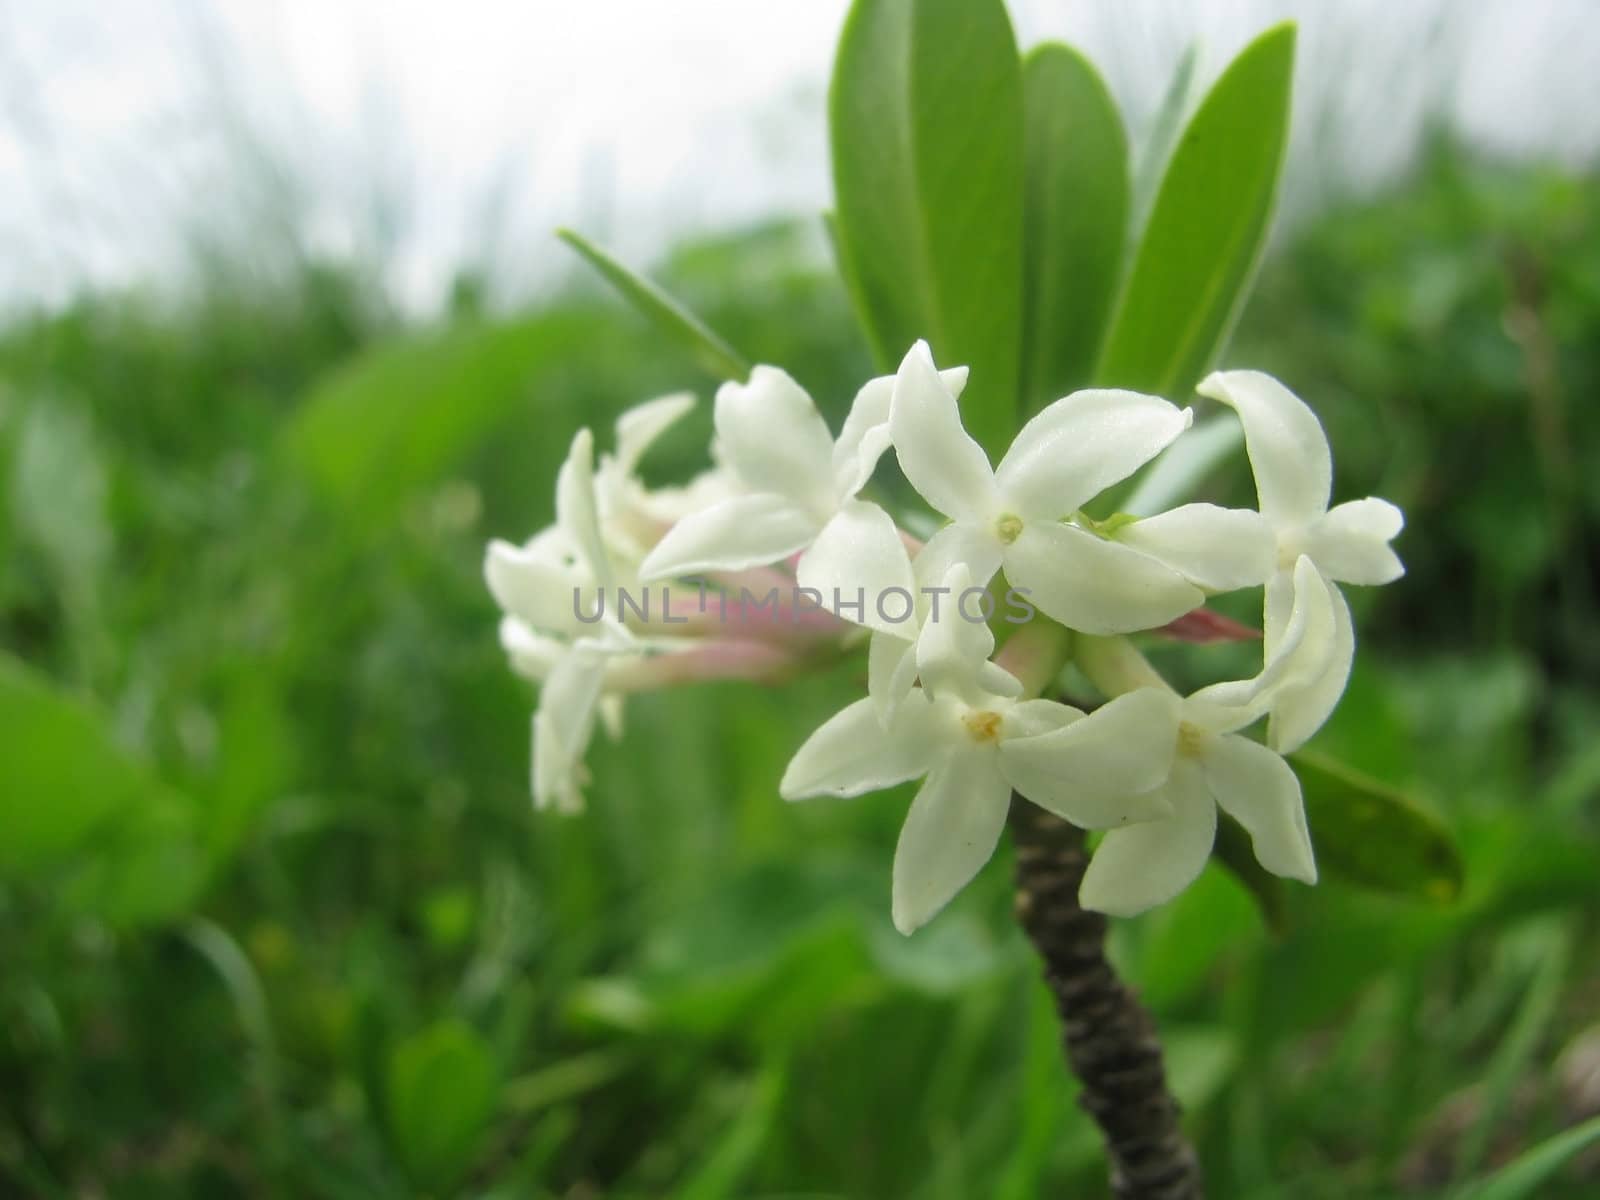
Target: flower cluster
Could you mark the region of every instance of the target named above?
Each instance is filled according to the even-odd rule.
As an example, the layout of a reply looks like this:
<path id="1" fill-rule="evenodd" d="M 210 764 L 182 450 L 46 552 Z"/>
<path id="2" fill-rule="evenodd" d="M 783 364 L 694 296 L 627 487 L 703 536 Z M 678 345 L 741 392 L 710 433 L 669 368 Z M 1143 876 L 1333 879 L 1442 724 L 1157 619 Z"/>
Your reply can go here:
<path id="1" fill-rule="evenodd" d="M 1332 457 L 1314 412 L 1272 377 L 1248 370 L 1213 373 L 1197 390 L 1237 412 L 1256 482 L 1259 512 L 1192 502 L 1152 516 L 1092 515 L 1095 500 L 1184 438 L 1193 414 L 1155 396 L 1108 388 L 1079 391 L 1048 406 L 1023 427 L 997 467 L 963 429 L 958 406 L 966 369 L 937 370 L 926 343 L 917 343 L 894 374 L 867 382 L 835 439 L 808 394 L 782 370 L 762 365 L 716 393 L 711 469 L 681 488 L 648 490 L 635 474 L 641 455 L 694 401 L 671 396 L 634 408 L 617 422 L 614 451 L 597 459 L 589 430 L 577 435 L 557 480 L 555 523 L 520 547 L 496 540 L 487 550 L 487 583 L 504 612 L 500 636 L 515 669 L 543 683 L 533 727 L 533 793 L 539 807 L 580 808 L 584 755 L 598 717 L 615 730 L 624 693 L 713 677 L 775 682 L 865 641 L 868 694 L 826 721 L 796 752 L 779 785 L 784 799 L 855 795 L 921 779 L 893 859 L 892 913 L 906 933 L 934 916 L 992 856 L 1014 793 L 1087 830 L 1104 830 L 1079 894 L 1086 908 L 1129 915 L 1172 898 L 1200 873 L 1212 849 L 1219 809 L 1245 827 L 1264 869 L 1311 883 L 1317 876 L 1299 783 L 1285 757 L 1318 731 L 1344 691 L 1355 647 L 1351 614 L 1338 585 L 1389 583 L 1404 571 L 1389 545 L 1403 524 L 1398 508 L 1373 497 L 1330 507 Z M 1257 587 L 1264 589 L 1261 671 L 1179 696 L 1124 635 L 1180 627 L 1214 594 Z M 889 449 L 907 480 L 945 522 L 923 543 L 861 493 Z M 1070 660 L 1105 697 L 1091 712 L 1045 696 Z M 998 616 L 993 584 L 1003 577 L 1008 609 Z M 1241 732 L 1265 720 L 1264 741 Z"/>

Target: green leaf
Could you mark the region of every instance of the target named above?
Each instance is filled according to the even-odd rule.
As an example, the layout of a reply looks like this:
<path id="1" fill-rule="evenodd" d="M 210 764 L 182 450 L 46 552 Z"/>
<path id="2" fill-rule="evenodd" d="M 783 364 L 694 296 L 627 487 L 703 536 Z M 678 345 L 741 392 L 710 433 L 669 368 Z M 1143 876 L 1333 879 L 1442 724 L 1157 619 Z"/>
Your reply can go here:
<path id="1" fill-rule="evenodd" d="M 686 347 L 703 367 L 719 380 L 733 379 L 744 380 L 749 375 L 750 364 L 719 335 L 651 280 L 631 270 L 581 235 L 569 229 L 559 229 L 556 235 L 576 251 L 641 314 Z"/>
<path id="2" fill-rule="evenodd" d="M 1491 1175 L 1469 1186 L 1458 1194 L 1457 1200 L 1523 1200 L 1545 1194 L 1540 1190 L 1568 1163 L 1591 1146 L 1600 1143 L 1600 1115 L 1540 1143 Z"/>
<path id="3" fill-rule="evenodd" d="M 467 323 L 373 349 L 335 371 L 314 389 L 284 433 L 290 459 L 303 465 L 343 514 L 375 523 L 388 519 L 415 491 L 437 482 L 519 405 L 528 402 L 544 372 L 554 370 L 592 341 L 601 327 L 591 313 L 563 312 L 500 324 Z"/>
<path id="4" fill-rule="evenodd" d="M 81 846 L 112 818 L 153 801 L 163 789 L 143 765 L 115 744 L 101 716 L 57 688 L 51 681 L 10 657 L 0 654 L 0 761 L 4 762 L 5 783 L 0 789 L 0 874 L 18 874 L 54 865 Z"/>
<path id="5" fill-rule="evenodd" d="M 941 366 L 969 365 L 972 373 L 961 403 L 968 431 L 996 455 L 1014 434 L 1022 333 L 1022 241 L 1024 178 L 1022 68 L 1002 0 L 856 0 L 842 35 L 830 92 L 830 125 L 838 239 L 847 284 L 880 365 L 892 370 L 916 339 L 927 338 Z"/>
<path id="6" fill-rule="evenodd" d="M 1132 214 L 1129 230 L 1136 243 L 1142 234 L 1160 185 L 1161 180 L 1194 96 L 1199 56 L 1199 42 L 1191 42 L 1181 57 L 1148 130 L 1139 154 L 1133 181 Z"/>
<path id="7" fill-rule="evenodd" d="M 1100 385 L 1133 388 L 1175 398 L 1185 397 L 1219 353 L 1241 309 L 1266 238 L 1287 137 L 1295 39 L 1294 25 L 1285 23 L 1266 32 L 1243 51 L 1214 86 L 1187 127 L 1169 163 L 1118 306 L 1096 376 Z"/>
<path id="8" fill-rule="evenodd" d="M 0 654 L 0 760 L 5 763 L 5 785 L 0 791 L 0 877 L 52 873 L 58 911 L 92 914 L 122 928 L 165 920 L 187 909 L 203 882 L 203 864 L 196 841 L 193 809 L 188 800 L 163 784 L 145 764 L 116 744 L 102 717 L 20 662 Z"/>
<path id="9" fill-rule="evenodd" d="M 1256 857 L 1249 834 L 1234 820 L 1220 813 L 1215 844 L 1215 853 L 1220 862 L 1252 896 L 1269 930 L 1276 935 L 1285 932 L 1287 920 L 1283 880 L 1262 867 Z"/>
<path id="10" fill-rule="evenodd" d="M 411 1178 L 421 1186 L 443 1190 L 452 1186 L 468 1167 L 493 1113 L 498 1093 L 497 1070 L 488 1046 L 474 1030 L 458 1021 L 447 1019 L 398 1044 L 389 1059 L 386 1110 L 393 1146 Z"/>
<path id="11" fill-rule="evenodd" d="M 1026 409 L 1036 408 L 1089 382 L 1118 284 L 1129 201 L 1127 138 L 1116 105 L 1093 65 L 1073 48 L 1049 42 L 1030 51 L 1023 66 L 1026 131 L 1025 268 L 1025 332 L 1021 395 Z"/>
<path id="12" fill-rule="evenodd" d="M 1462 862 L 1454 840 L 1444 825 L 1404 795 L 1324 755 L 1301 750 L 1289 759 L 1302 783 L 1307 814 L 1319 863 L 1328 873 L 1389 893 L 1444 903 L 1456 900 L 1462 887 Z"/>

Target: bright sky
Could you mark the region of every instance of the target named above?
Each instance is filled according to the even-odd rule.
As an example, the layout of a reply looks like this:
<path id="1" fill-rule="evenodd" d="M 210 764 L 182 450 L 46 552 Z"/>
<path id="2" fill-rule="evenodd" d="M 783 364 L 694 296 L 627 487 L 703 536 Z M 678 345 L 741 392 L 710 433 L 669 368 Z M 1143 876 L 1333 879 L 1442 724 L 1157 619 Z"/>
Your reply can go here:
<path id="1" fill-rule="evenodd" d="M 226 233 L 290 214 L 320 245 L 336 248 L 384 245 L 401 293 L 423 308 L 434 302 L 456 264 L 490 258 L 502 277 L 523 288 L 549 279 L 563 260 L 547 231 L 569 221 L 646 260 L 672 236 L 778 212 L 816 212 L 829 194 L 823 104 L 829 60 L 847 0 L 453 0 L 448 4 L 378 0 L 0 0 L 0 297 L 57 298 L 84 280 L 158 276 L 199 228 Z M 1300 202 L 1390 173 L 1414 148 L 1429 107 L 1445 109 L 1477 140 L 1500 149 L 1593 159 L 1600 135 L 1600 28 L 1589 0 L 1098 0 L 1012 0 L 1022 42 L 1060 35 L 1086 49 L 1103 66 L 1137 133 L 1188 40 L 1203 32 L 1208 79 L 1252 33 L 1289 14 L 1303 22 L 1292 189 Z"/>

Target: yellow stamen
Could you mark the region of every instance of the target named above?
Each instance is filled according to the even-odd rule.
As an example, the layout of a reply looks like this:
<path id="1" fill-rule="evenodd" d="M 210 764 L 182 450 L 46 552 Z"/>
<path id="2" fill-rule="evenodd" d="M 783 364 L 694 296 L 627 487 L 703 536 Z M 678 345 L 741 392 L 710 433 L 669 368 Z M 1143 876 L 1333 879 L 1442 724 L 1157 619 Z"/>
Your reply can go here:
<path id="1" fill-rule="evenodd" d="M 1188 722 L 1181 722 L 1178 729 L 1177 751 L 1180 756 L 1194 758 L 1200 755 L 1206 735 L 1205 731 Z"/>
<path id="2" fill-rule="evenodd" d="M 999 713 L 985 710 L 973 710 L 966 713 L 961 719 L 974 740 L 981 743 L 998 742 L 1003 719 Z"/>

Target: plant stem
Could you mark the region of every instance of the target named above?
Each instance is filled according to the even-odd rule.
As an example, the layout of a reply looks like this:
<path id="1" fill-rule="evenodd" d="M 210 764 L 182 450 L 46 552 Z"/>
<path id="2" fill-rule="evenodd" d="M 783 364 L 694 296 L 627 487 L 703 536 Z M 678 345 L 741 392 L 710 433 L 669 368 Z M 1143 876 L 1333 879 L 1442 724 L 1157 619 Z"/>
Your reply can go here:
<path id="1" fill-rule="evenodd" d="M 1180 1125 L 1180 1108 L 1166 1084 L 1162 1050 L 1153 1021 L 1132 991 L 1117 977 L 1105 955 L 1106 917 L 1080 907 L 1077 893 L 1089 859 L 1083 831 L 1014 794 L 1009 818 L 1016 848 L 1016 914 L 1044 963 L 1044 975 L 1061 1019 L 1066 1060 L 1083 1085 L 1078 1102 L 1099 1124 L 1107 1149 L 1112 1193 L 1121 1200 L 1196 1200 L 1204 1194 L 1199 1162 Z"/>

